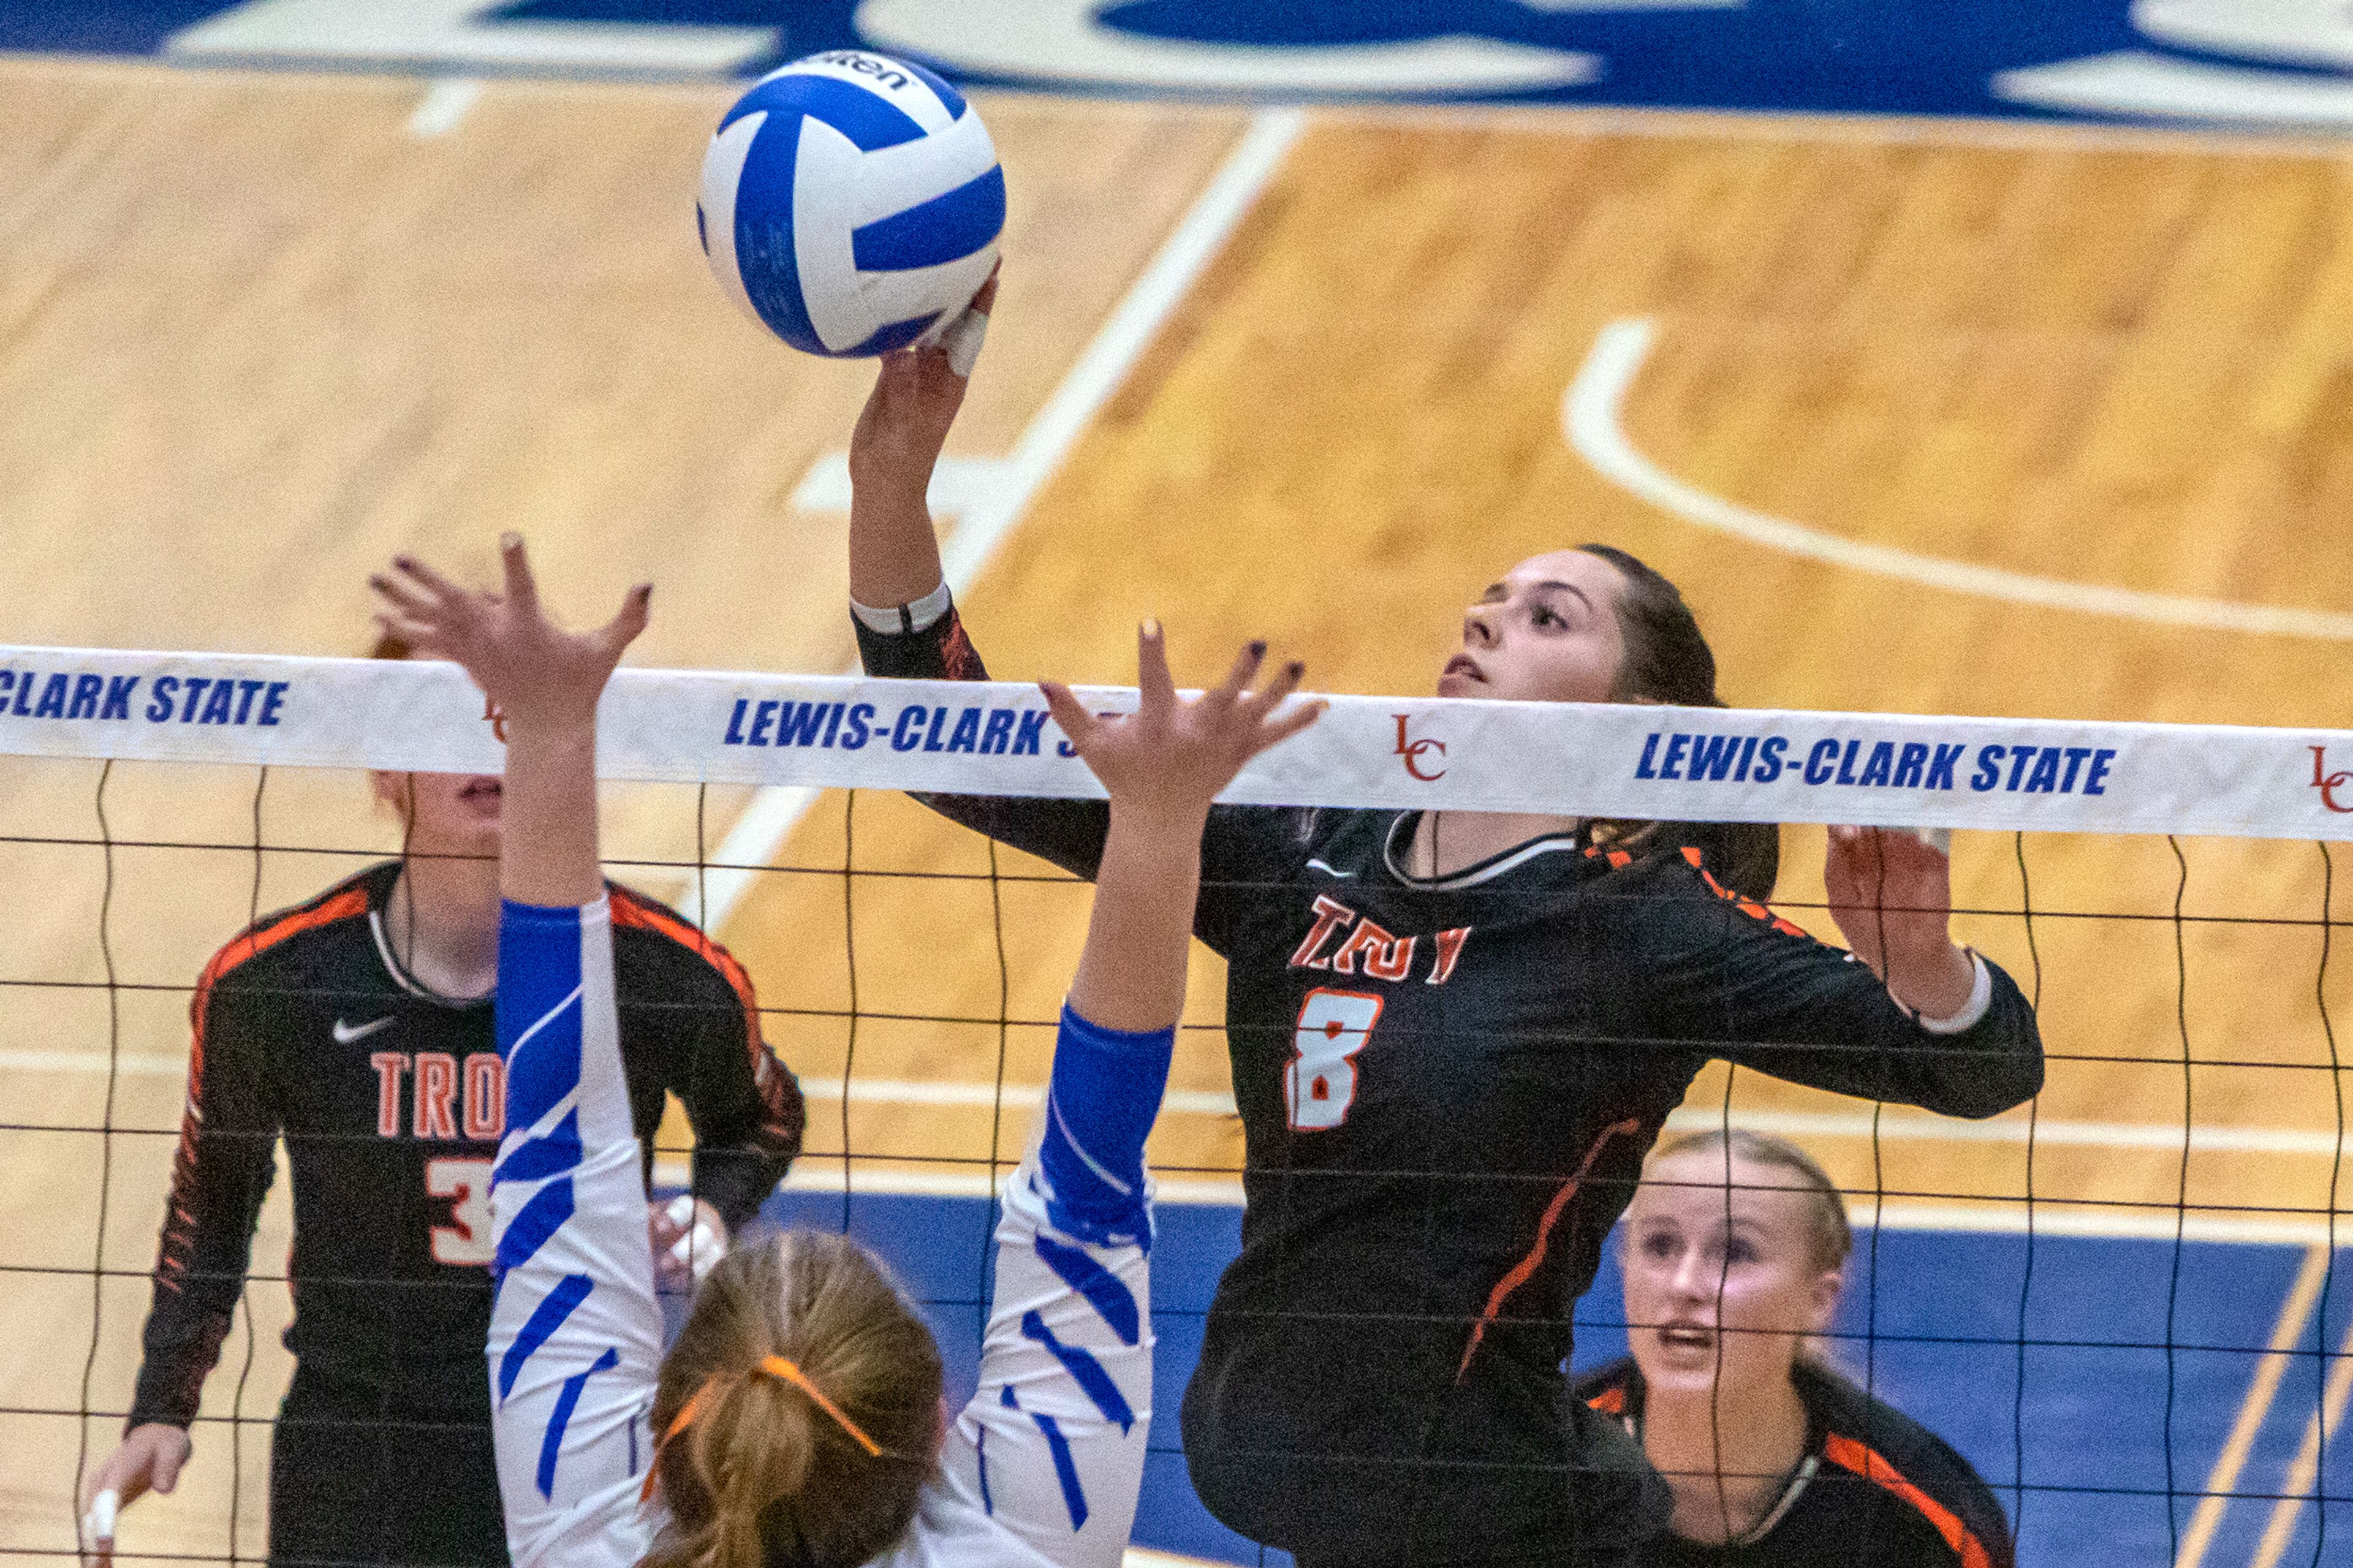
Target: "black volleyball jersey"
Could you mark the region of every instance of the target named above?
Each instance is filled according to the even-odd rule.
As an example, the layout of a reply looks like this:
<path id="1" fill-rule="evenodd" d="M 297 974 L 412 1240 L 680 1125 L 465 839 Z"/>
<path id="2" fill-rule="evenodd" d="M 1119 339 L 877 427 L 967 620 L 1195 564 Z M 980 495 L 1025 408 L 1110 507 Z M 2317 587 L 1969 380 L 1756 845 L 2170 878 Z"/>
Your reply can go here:
<path id="1" fill-rule="evenodd" d="M 1458 874 L 1426 881 L 1403 873 L 1414 813 L 1218 806 L 1205 834 L 1197 934 L 1229 962 L 1226 1027 L 1246 1147 L 1241 1252 L 1220 1280 L 1183 1415 L 1195 1487 L 1216 1515 L 1251 1539 L 1335 1561 L 1464 1562 L 1553 1540 L 1594 1503 L 1559 1476 L 1586 1468 L 1561 1368 L 1571 1349 L 1570 1315 L 1663 1121 L 1712 1057 L 1841 1092 L 1979 1117 L 2019 1104 L 2041 1086 L 2042 1050 L 2030 1007 L 2007 976 L 1993 969 L 1991 1006 L 1972 1028 L 1947 1037 L 1921 1030 L 1864 965 L 1716 884 L 1694 849 L 1604 853 L 1570 837 L 1540 838 Z M 1103 803 L 927 795 L 927 804 L 984 833 L 1092 878 L 1109 822 Z M 896 637 L 857 626 L 867 669 L 881 676 L 982 679 L 982 666 L 953 611 L 931 627 Z"/>
<path id="2" fill-rule="evenodd" d="M 368 1394 L 383 1410 L 488 1422 L 483 1357 L 491 1296 L 489 1184 L 505 1112 L 491 1000 L 453 1001 L 427 992 L 396 962 L 383 912 L 399 869 L 394 861 L 371 868 L 299 907 L 266 917 L 218 952 L 195 990 L 188 1098 L 169 1192 L 132 1422 L 189 1423 L 243 1287 L 258 1212 L 274 1176 L 276 1142 L 285 1140 L 294 1202 L 293 1247 L 287 1267 L 296 1311 L 285 1341 L 309 1371 Z M 739 963 L 659 903 L 610 886 L 622 1042 L 638 1131 L 649 1141 L 662 1116 L 665 1090 L 678 1093 L 697 1134 L 692 1183 L 732 1226 L 748 1219 L 776 1185 L 799 1146 L 805 1113 L 798 1085 L 762 1042 L 753 987 Z"/>
<path id="3" fill-rule="evenodd" d="M 2010 1568 L 2015 1560 L 2008 1521 L 1996 1499 L 1968 1461 L 1935 1434 L 1829 1368 L 1799 1360 L 1791 1374 L 1809 1420 L 1805 1458 L 1757 1529 L 1736 1543 L 1700 1543 L 1665 1532 L 1652 1539 L 1640 1554 L 1643 1568 L 1811 1568 L 1829 1563 L 1864 1568 Z M 1578 1381 L 1576 1393 L 1592 1407 L 1639 1433 L 1645 1393 L 1640 1370 L 1630 1357 L 1597 1369 Z"/>

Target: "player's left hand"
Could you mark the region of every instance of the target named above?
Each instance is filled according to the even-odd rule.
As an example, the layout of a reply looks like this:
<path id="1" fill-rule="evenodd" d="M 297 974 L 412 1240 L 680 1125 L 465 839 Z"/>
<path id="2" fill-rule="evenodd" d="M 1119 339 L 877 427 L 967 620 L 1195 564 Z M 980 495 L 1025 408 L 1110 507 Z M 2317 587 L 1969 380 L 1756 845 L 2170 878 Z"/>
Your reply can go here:
<path id="1" fill-rule="evenodd" d="M 377 623 L 423 653 L 459 663 L 510 721 L 565 722 L 592 719 L 602 689 L 625 648 L 647 626 L 650 584 L 631 588 L 619 612 L 606 626 L 583 633 L 565 633 L 548 620 L 542 607 L 522 539 L 511 531 L 500 539 L 505 592 L 494 594 L 464 589 L 414 556 L 396 556 L 391 572 L 373 574 L 368 581 L 382 603 Z"/>
<path id="2" fill-rule="evenodd" d="M 682 1193 L 665 1202 L 649 1205 L 649 1230 L 654 1257 L 657 1289 L 666 1293 L 691 1294 L 727 1251 L 727 1232 L 722 1217 L 709 1203 Z"/>
<path id="3" fill-rule="evenodd" d="M 1968 1004 L 1976 976 L 1966 952 L 1950 942 L 1950 861 L 1947 854 L 1910 830 L 1833 826 L 1830 828 L 1825 876 L 1830 910 L 1852 952 L 1877 974 L 1901 1004 L 1930 1018 L 1951 1016 Z"/>
<path id="4" fill-rule="evenodd" d="M 1190 700 L 1178 697 L 1169 672 L 1163 631 L 1149 621 L 1138 632 L 1139 706 L 1132 715 L 1101 717 L 1089 713 L 1066 686 L 1050 680 L 1040 685 L 1055 721 L 1109 795 L 1114 815 L 1136 810 L 1173 817 L 1201 814 L 1250 759 L 1311 725 L 1326 709 L 1321 699 L 1282 708 L 1300 684 L 1303 667 L 1294 661 L 1253 689 L 1267 653 L 1262 641 L 1244 647 L 1221 684 Z"/>

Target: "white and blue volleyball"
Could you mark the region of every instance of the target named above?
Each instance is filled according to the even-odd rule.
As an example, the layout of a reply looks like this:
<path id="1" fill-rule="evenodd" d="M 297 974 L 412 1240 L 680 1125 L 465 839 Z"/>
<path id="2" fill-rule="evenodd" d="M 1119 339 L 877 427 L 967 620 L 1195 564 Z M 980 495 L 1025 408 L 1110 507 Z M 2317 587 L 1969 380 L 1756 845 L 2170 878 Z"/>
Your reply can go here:
<path id="1" fill-rule="evenodd" d="M 722 287 L 739 307 L 797 349 L 833 357 L 872 356 L 907 346 L 961 313 L 995 268 L 1006 212 L 1005 183 L 993 144 L 976 112 L 953 87 L 923 68 L 865 51 L 838 50 L 799 60 L 762 79 L 728 110 L 706 152 L 697 212 L 703 247 Z"/>

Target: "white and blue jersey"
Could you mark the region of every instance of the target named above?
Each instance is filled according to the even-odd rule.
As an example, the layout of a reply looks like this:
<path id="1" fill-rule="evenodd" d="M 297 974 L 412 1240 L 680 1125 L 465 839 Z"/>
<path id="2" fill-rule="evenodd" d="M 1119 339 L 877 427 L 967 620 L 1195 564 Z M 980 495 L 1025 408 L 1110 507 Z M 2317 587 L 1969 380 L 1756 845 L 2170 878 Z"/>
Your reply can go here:
<path id="1" fill-rule="evenodd" d="M 607 909 L 602 900 L 579 909 L 506 904 L 501 931 L 498 1021 L 509 1112 L 492 1185 L 499 1281 L 487 1353 L 501 1487 L 514 1568 L 627 1568 L 641 1560 L 668 1515 L 659 1497 L 638 1500 L 655 1449 L 649 1417 L 663 1349 L 638 1154 L 618 1055 Z M 1172 1032 L 1132 1036 L 1096 1028 L 1066 1009 L 1040 1139 L 1003 1190 L 993 1298 L 976 1394 L 955 1423 L 909 1531 L 877 1563 L 896 1568 L 1115 1568 L 1127 1544 L 1146 1451 L 1153 1347 L 1146 1261 L 1152 1227 L 1140 1151 L 1165 1086 Z"/>

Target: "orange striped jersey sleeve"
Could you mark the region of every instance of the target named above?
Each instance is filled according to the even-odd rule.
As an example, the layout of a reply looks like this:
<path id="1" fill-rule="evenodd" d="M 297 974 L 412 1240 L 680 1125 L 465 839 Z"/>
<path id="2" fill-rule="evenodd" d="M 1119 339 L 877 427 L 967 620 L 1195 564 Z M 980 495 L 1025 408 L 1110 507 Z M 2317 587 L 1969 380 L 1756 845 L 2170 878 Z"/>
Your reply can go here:
<path id="1" fill-rule="evenodd" d="M 694 1194 L 711 1203 L 732 1229 L 748 1221 L 783 1177 L 801 1145 L 807 1113 L 798 1084 L 765 1041 L 756 992 L 747 970 L 729 951 L 672 910 L 631 889 L 609 887 L 624 1054 L 635 1075 L 645 1062 L 659 1063 L 665 1089 L 678 1096 L 695 1135 L 692 1178 Z"/>
<path id="2" fill-rule="evenodd" d="M 269 1057 L 280 1000 L 266 984 L 245 984 L 267 954 L 295 936 L 367 914 L 365 889 L 345 883 L 301 907 L 266 918 L 221 948 L 200 973 L 191 1001 L 191 1047 L 187 1093 L 159 1241 L 150 1313 L 142 1334 L 143 1354 L 129 1425 L 156 1422 L 185 1426 L 195 1416 L 205 1379 L 215 1365 L 246 1275 L 254 1225 L 274 1175 L 279 1116 L 269 1084 Z"/>
<path id="3" fill-rule="evenodd" d="M 1914 1482 L 1881 1454 L 1856 1438 L 1832 1432 L 1825 1439 L 1824 1458 L 1831 1463 L 1876 1484 L 1921 1515 L 1953 1551 L 1961 1568 L 1994 1568 L 1995 1560 L 1985 1541 L 1964 1522 L 1959 1513 Z"/>

